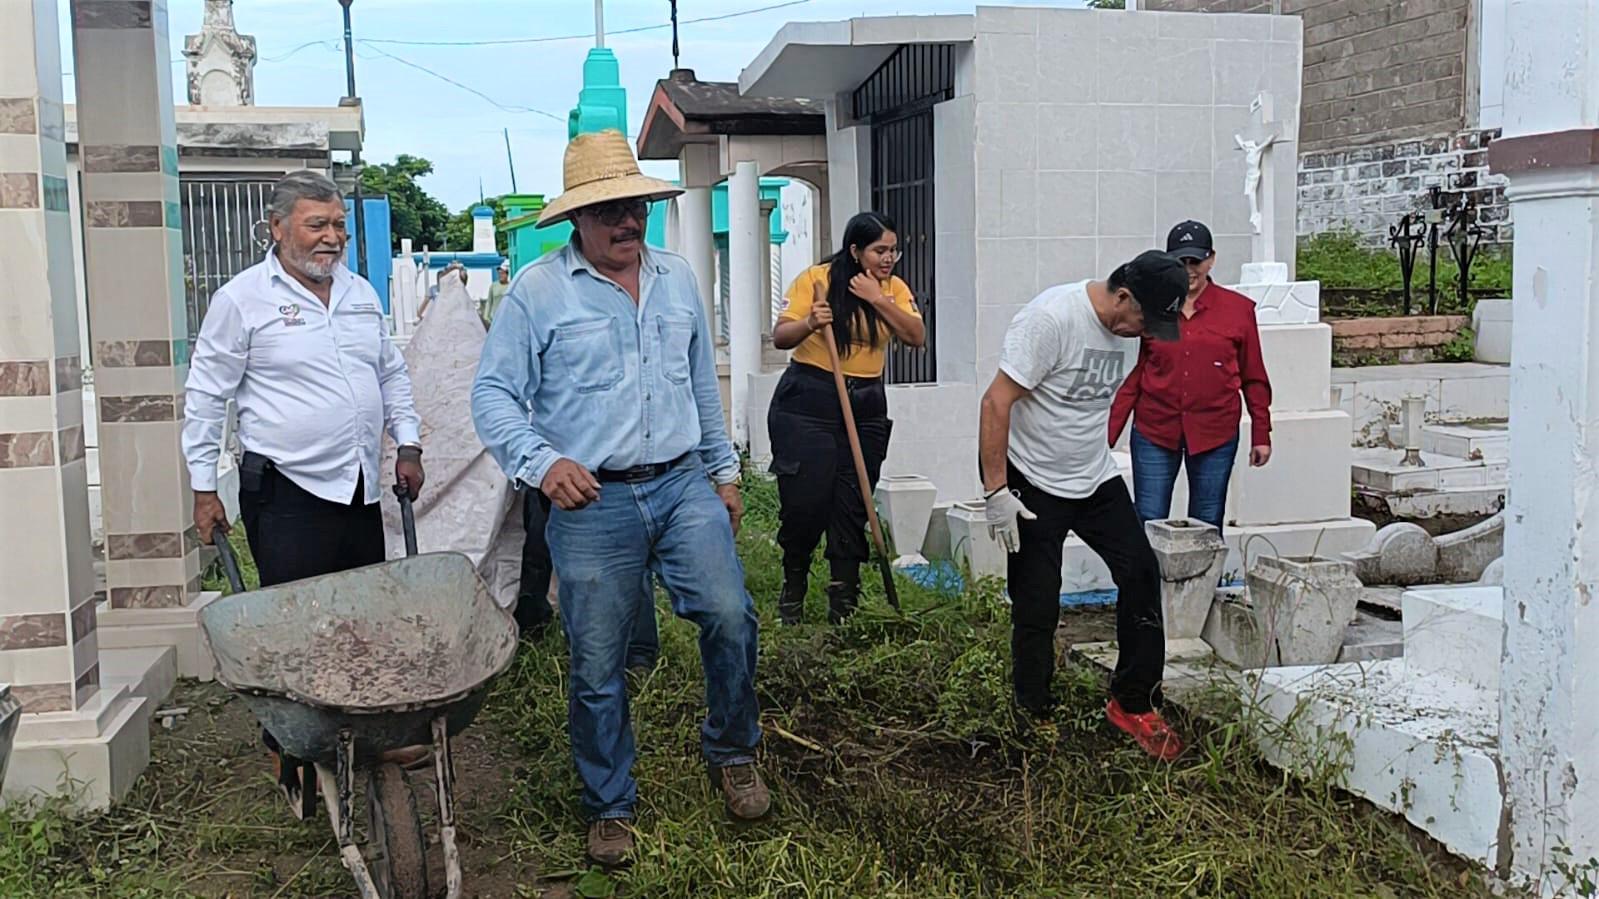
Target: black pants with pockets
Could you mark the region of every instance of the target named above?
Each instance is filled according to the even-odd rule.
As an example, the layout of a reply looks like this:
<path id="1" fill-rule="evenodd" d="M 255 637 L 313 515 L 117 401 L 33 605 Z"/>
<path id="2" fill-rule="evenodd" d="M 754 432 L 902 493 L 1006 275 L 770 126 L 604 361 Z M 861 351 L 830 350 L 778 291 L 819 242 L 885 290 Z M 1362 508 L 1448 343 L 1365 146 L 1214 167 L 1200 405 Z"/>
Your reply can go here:
<path id="1" fill-rule="evenodd" d="M 381 506 L 364 502 L 364 478 L 359 478 L 349 503 L 332 502 L 313 495 L 282 474 L 268 459 L 247 451 L 241 464 L 240 510 L 251 552 L 258 568 L 262 587 L 383 562 L 386 556 Z"/>
<path id="2" fill-rule="evenodd" d="M 282 474 L 269 459 L 256 453 L 246 452 L 241 462 L 240 514 L 263 587 L 383 562 L 387 558 L 380 504 L 365 504 L 364 476 L 359 477 L 349 503 L 331 502 L 311 494 Z M 277 742 L 263 729 L 263 740 L 273 752 L 280 751 Z"/>
<path id="3" fill-rule="evenodd" d="M 551 502 L 542 491 L 534 487 L 524 487 L 523 523 L 525 534 L 522 552 L 520 583 L 515 617 L 520 628 L 525 632 L 546 626 L 553 620 L 554 614 L 548 599 L 553 570 L 553 564 L 545 534 Z"/>
<path id="4" fill-rule="evenodd" d="M 826 556 L 831 563 L 834 580 L 857 581 L 859 565 L 868 559 L 867 518 L 832 372 L 795 362 L 784 372 L 774 393 L 767 420 L 773 456 L 770 469 L 779 483 L 780 525 L 777 541 L 783 550 L 785 570 L 805 570 L 824 531 L 827 537 Z M 887 415 L 886 393 L 881 379 L 846 378 L 846 384 L 871 488 L 875 489 L 887 451 L 892 424 Z"/>
<path id="5" fill-rule="evenodd" d="M 1051 687 L 1056 658 L 1055 633 L 1059 621 L 1063 543 L 1073 531 L 1107 564 L 1118 590 L 1116 615 L 1118 658 L 1111 680 L 1111 691 L 1125 711 L 1138 715 L 1159 706 L 1165 654 L 1158 564 L 1122 477 L 1111 478 L 1088 497 L 1073 500 L 1055 496 L 1032 485 L 1013 465 L 1008 465 L 1008 484 L 1037 519 L 1019 521 L 1021 549 L 1008 557 L 1008 590 L 1012 604 L 1014 689 L 1018 703 L 1034 713 L 1046 714 L 1054 703 Z"/>

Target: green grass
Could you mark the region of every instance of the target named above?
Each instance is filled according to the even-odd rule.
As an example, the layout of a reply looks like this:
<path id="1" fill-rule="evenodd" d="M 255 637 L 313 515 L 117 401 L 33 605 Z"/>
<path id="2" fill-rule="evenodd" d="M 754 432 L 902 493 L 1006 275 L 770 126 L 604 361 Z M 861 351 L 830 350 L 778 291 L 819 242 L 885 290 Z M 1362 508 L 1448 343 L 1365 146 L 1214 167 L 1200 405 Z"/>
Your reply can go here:
<path id="1" fill-rule="evenodd" d="M 1377 248 L 1364 245 L 1354 232 L 1329 232 L 1300 238 L 1297 247 L 1296 276 L 1302 280 L 1319 280 L 1341 315 L 1390 316 L 1402 313 L 1400 294 L 1403 284 L 1397 253 L 1390 247 Z M 1512 262 L 1508 250 L 1484 248 L 1475 257 L 1470 274 L 1472 296 L 1510 296 L 1512 286 Z M 1441 312 L 1470 312 L 1458 307 L 1456 266 L 1446 247 L 1440 246 L 1438 261 L 1438 284 Z M 1415 306 L 1418 311 L 1426 299 L 1428 262 L 1425 247 L 1419 251 L 1411 283 Z"/>
<path id="2" fill-rule="evenodd" d="M 692 626 L 663 619 L 663 659 L 654 671 L 632 682 L 632 717 L 639 739 L 639 853 L 631 869 L 610 877 L 585 872 L 577 785 L 565 736 L 566 657 L 558 634 L 524 649 L 494 691 L 472 734 L 506 754 L 503 795 L 492 797 L 464 823 L 467 846 L 491 853 L 493 877 L 522 885 L 489 895 L 537 895 L 533 875 L 581 886 L 580 895 L 648 897 L 1166 897 L 1489 896 L 1482 881 L 1414 835 L 1401 821 L 1328 788 L 1325 775 L 1302 782 L 1263 765 L 1232 710 L 1212 726 L 1178 717 L 1194 748 L 1175 765 L 1155 764 L 1104 725 L 1102 677 L 1069 665 L 1058 676 L 1061 710 L 1051 727 L 1028 728 L 1013 718 L 1009 702 L 1009 625 L 999 585 L 984 581 L 960 596 L 943 596 L 901 581 L 904 618 L 889 613 L 869 572 L 863 611 L 845 627 L 777 628 L 772 610 L 779 577 L 774 488 L 752 477 L 741 552 L 762 618 L 760 690 L 767 736 L 760 761 L 776 796 L 771 819 L 748 827 L 731 824 L 706 780 L 697 747 L 704 684 Z M 0 810 L 0 896 L 323 896 L 349 894 L 324 821 L 302 825 L 287 818 L 269 783 L 248 725 L 225 737 L 206 737 L 208 716 L 243 714 L 215 688 L 192 687 L 190 720 L 169 734 L 156 730 L 155 763 L 126 802 L 109 814 L 75 818 L 49 806 L 30 819 L 15 808 Z M 818 575 L 807 612 L 819 623 L 824 607 Z"/>
<path id="3" fill-rule="evenodd" d="M 861 613 L 844 628 L 778 629 L 771 617 L 779 579 L 774 490 L 760 481 L 750 484 L 742 553 L 763 620 L 759 689 L 768 724 L 763 766 L 777 801 L 771 820 L 748 828 L 729 823 L 705 780 L 696 743 L 703 689 L 692 627 L 663 621 L 664 661 L 636 686 L 632 717 L 639 736 L 640 854 L 633 868 L 615 879 L 621 895 L 655 897 L 977 897 L 1487 895 L 1470 874 L 1439 858 L 1397 820 L 1323 786 L 1308 786 L 1263 766 L 1239 727 L 1184 724 L 1195 737 L 1195 750 L 1174 767 L 1155 764 L 1104 725 L 1102 678 L 1077 667 L 1061 672 L 1062 710 L 1052 729 L 1030 730 L 1013 718 L 1009 701 L 1009 615 L 993 582 L 952 598 L 900 583 L 905 618 L 890 614 L 872 585 Z M 490 714 L 496 726 L 516 740 L 530 775 L 507 805 L 509 852 L 540 856 L 551 869 L 581 869 L 582 832 L 576 802 L 578 787 L 563 739 L 565 664 L 558 638 L 551 637 L 502 681 Z M 821 615 L 820 577 L 813 575 L 809 614 Z"/>

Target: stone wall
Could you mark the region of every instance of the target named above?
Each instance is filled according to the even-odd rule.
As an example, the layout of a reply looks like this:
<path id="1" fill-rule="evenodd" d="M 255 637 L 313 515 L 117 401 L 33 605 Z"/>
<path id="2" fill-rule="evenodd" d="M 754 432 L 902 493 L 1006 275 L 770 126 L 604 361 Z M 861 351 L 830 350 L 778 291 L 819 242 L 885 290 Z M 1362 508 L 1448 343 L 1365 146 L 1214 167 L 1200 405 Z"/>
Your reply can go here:
<path id="1" fill-rule="evenodd" d="M 1300 236 L 1339 230 L 1355 230 L 1371 245 L 1388 245 L 1389 229 L 1404 213 L 1429 206 L 1428 188 L 1437 184 L 1447 197 L 1469 196 L 1478 206 L 1484 244 L 1510 244 L 1513 235 L 1509 205 L 1503 194 L 1504 177 L 1488 173 L 1487 146 L 1499 133 L 1495 131 L 1462 131 L 1450 136 L 1373 144 L 1347 149 L 1306 153 L 1299 157 L 1297 227 Z"/>
<path id="2" fill-rule="evenodd" d="M 1376 3 L 1369 0 L 1139 0 L 1140 9 L 1162 12 L 1269 13 L 1299 16 L 1304 24 L 1303 114 L 1299 126 L 1300 152 L 1297 231 L 1301 235 L 1353 229 L 1372 245 L 1387 245 L 1388 229 L 1403 214 L 1426 203 L 1426 188 L 1435 183 L 1449 191 L 1449 174 L 1461 174 L 1460 190 L 1471 192 L 1483 211 L 1484 244 L 1509 244 L 1512 234 L 1501 179 L 1487 176 L 1485 147 L 1497 131 L 1472 130 L 1468 38 L 1475 25 L 1470 18 L 1471 0 L 1409 0 L 1403 3 Z M 1218 25 L 1217 38 L 1227 30 Z"/>
<path id="3" fill-rule="evenodd" d="M 1302 17 L 1304 24 L 1303 116 L 1300 128 L 1301 153 L 1450 134 L 1467 127 L 1467 40 L 1471 0 L 1407 0 L 1403 3 L 1366 0 L 1141 0 L 1139 8 L 1155 11 L 1232 13 L 1263 12 Z M 1223 27 L 1215 37 L 1227 37 Z"/>
<path id="4" fill-rule="evenodd" d="M 1436 361 L 1440 350 L 1452 341 L 1470 321 L 1464 316 L 1439 315 L 1329 320 L 1333 334 L 1333 365 L 1361 365 L 1399 363 L 1418 363 Z"/>

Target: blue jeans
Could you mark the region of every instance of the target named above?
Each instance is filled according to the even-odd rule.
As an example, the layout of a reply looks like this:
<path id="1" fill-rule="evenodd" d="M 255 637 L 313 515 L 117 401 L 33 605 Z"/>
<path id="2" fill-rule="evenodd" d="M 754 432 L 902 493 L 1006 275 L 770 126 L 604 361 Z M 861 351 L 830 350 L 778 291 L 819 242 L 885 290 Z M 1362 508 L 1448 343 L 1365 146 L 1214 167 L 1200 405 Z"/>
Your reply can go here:
<path id="1" fill-rule="evenodd" d="M 1197 454 L 1189 454 L 1185 447 L 1174 451 L 1155 444 L 1143 436 L 1135 425 L 1130 440 L 1136 508 L 1140 519 L 1144 522 L 1169 518 L 1173 490 L 1180 465 L 1187 470 L 1189 490 L 1188 517 L 1210 524 L 1222 531 L 1227 491 L 1238 445 L 1237 437 L 1222 446 Z"/>
<path id="2" fill-rule="evenodd" d="M 675 614 L 698 625 L 708 713 L 701 727 L 702 753 L 712 768 L 752 762 L 761 734 L 754 678 L 757 659 L 757 620 L 736 552 L 727 510 L 712 488 L 702 462 L 692 456 L 660 477 L 644 483 L 604 483 L 597 501 L 576 512 L 552 509 L 546 533 L 559 583 L 559 602 L 570 651 L 569 737 L 583 789 L 582 804 L 590 818 L 631 818 L 638 790 L 630 771 L 636 756 L 624 679 L 624 662 L 640 608 L 637 585 L 652 570 L 669 593 Z"/>
<path id="3" fill-rule="evenodd" d="M 525 533 L 522 555 L 520 587 L 515 615 L 520 628 L 526 633 L 547 625 L 554 616 L 547 602 L 552 566 L 545 534 L 551 503 L 537 488 L 525 488 L 523 500 L 523 522 Z M 640 609 L 626 656 L 628 668 L 652 669 L 659 655 L 659 640 L 654 601 L 654 576 L 646 571 L 641 581 L 639 597 Z"/>

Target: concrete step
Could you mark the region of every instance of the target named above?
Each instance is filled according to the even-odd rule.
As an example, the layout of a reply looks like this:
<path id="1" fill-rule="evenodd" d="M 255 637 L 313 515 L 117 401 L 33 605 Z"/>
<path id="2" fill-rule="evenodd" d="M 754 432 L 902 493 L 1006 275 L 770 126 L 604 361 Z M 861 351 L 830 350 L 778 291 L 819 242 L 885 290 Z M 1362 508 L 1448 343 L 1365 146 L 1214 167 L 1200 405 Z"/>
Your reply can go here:
<path id="1" fill-rule="evenodd" d="M 1503 587 L 1463 585 L 1405 591 L 1402 600 L 1404 655 L 1411 673 L 1416 676 L 1450 678 L 1489 692 L 1497 693 L 1503 628 Z"/>
<path id="2" fill-rule="evenodd" d="M 108 687 L 126 686 L 129 694 L 147 699 L 152 711 L 165 702 L 171 694 L 178 676 L 177 653 L 173 647 L 135 647 L 131 648 L 103 648 L 100 653 L 101 684 Z"/>
<path id="3" fill-rule="evenodd" d="M 1496 421 L 1470 424 L 1430 424 L 1423 427 L 1421 448 L 1425 452 L 1467 460 L 1508 460 L 1508 422 Z"/>
<path id="4" fill-rule="evenodd" d="M 1498 694 L 1445 677 L 1424 677 L 1407 668 L 1407 658 L 1311 667 L 1274 668 L 1244 674 L 1243 697 L 1268 719 L 1258 732 L 1263 753 L 1270 762 L 1301 775 L 1333 774 L 1338 785 L 1384 809 L 1404 816 L 1456 854 L 1488 866 L 1496 863 L 1502 805 L 1498 761 Z"/>

